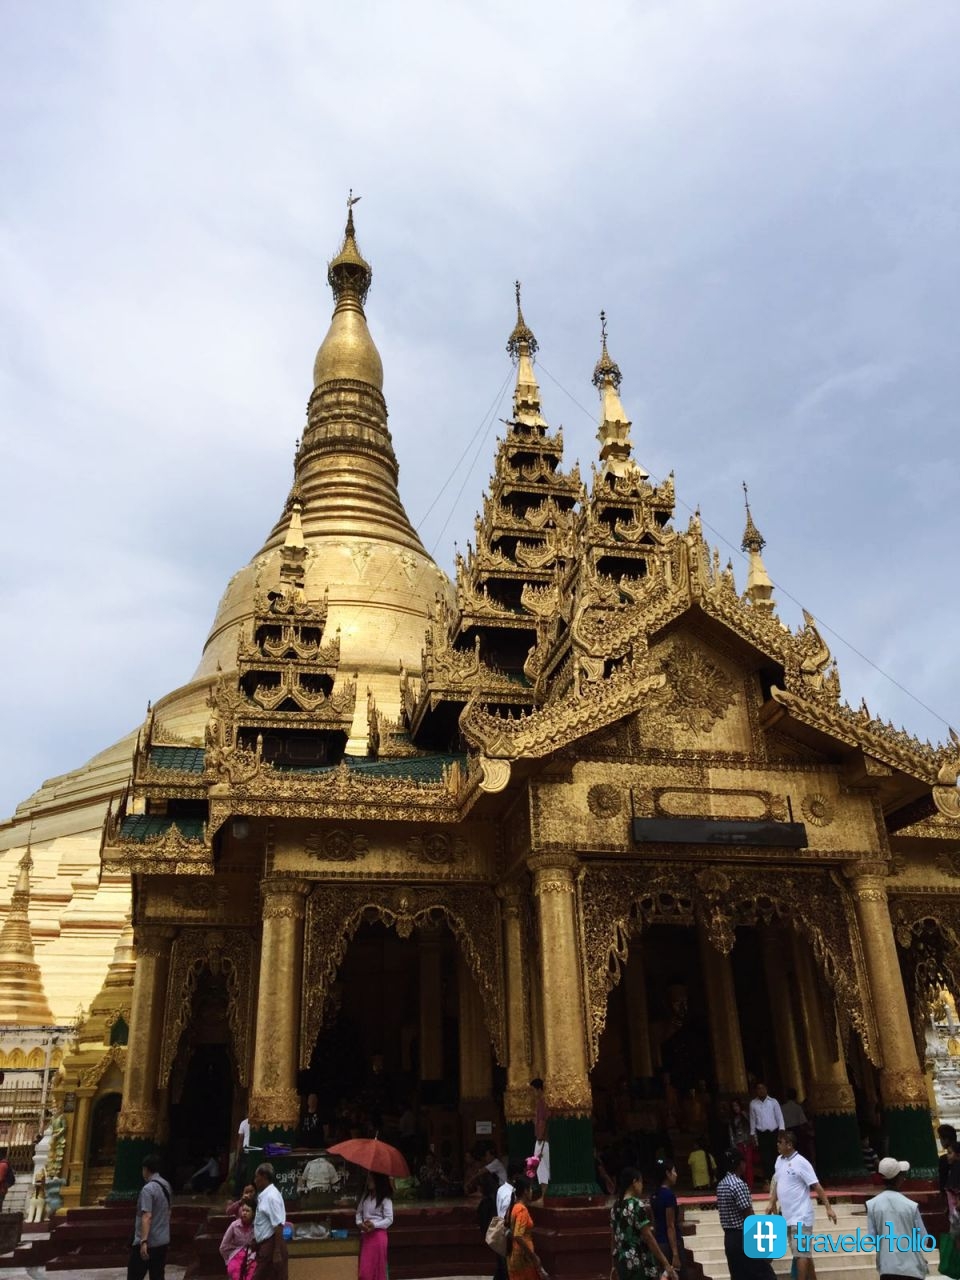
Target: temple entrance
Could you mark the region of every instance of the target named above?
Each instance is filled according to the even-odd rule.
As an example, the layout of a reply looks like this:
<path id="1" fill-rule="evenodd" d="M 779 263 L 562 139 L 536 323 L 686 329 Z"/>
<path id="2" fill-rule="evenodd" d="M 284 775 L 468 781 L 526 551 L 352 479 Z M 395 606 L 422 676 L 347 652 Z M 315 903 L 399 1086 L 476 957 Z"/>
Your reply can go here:
<path id="1" fill-rule="evenodd" d="M 475 1015 L 480 998 L 453 934 L 444 923 L 426 922 L 406 938 L 376 919 L 361 924 L 340 967 L 307 1070 L 301 1072 L 297 1085 L 303 1101 L 316 1093 L 323 1141 L 310 1137 L 310 1145 L 328 1145 L 352 1136 L 379 1135 L 403 1150 L 414 1173 L 426 1166 L 435 1171 L 433 1193 L 442 1194 L 463 1185 L 464 1160 L 480 1130 L 500 1141 L 499 1105 L 494 1102 L 492 1050 L 486 1030 Z"/>
<path id="2" fill-rule="evenodd" d="M 170 1077 L 169 1094 L 169 1149 L 175 1189 L 179 1191 L 210 1157 L 216 1158 L 225 1174 L 236 1126 L 233 1113 L 236 1073 L 228 1015 L 229 1000 L 225 976 L 203 968 L 196 977 L 191 1020 L 183 1033 Z"/>

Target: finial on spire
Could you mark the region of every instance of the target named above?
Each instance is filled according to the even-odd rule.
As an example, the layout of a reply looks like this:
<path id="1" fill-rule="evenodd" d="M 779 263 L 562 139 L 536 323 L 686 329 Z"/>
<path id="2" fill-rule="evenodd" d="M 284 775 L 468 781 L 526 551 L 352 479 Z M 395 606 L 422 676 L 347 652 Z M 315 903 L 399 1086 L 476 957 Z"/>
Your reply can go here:
<path id="1" fill-rule="evenodd" d="M 508 339 L 506 350 L 515 361 L 522 355 L 534 356 L 538 349 L 538 343 L 532 331 L 526 323 L 523 316 L 521 306 L 521 284 L 518 279 L 515 283 L 515 291 L 517 315 L 517 321 Z"/>
<path id="2" fill-rule="evenodd" d="M 607 348 L 607 320 L 605 311 L 600 311 L 602 352 L 600 359 L 596 364 L 592 380 L 594 385 L 599 389 L 608 384 L 619 390 L 622 379 L 622 374 L 618 365 L 610 357 Z"/>
<path id="3" fill-rule="evenodd" d="M 337 256 L 328 265 L 328 281 L 338 303 L 345 293 L 351 292 L 362 306 L 366 299 L 372 280 L 372 269 L 362 256 L 356 241 L 353 213 L 353 207 L 362 197 L 354 197 L 351 188 L 348 195 L 346 224 L 343 243 Z"/>
<path id="4" fill-rule="evenodd" d="M 759 554 L 767 543 L 754 523 L 749 503 L 748 488 L 745 480 L 742 484 L 744 496 L 746 515 L 746 523 L 741 548 L 745 552 L 755 552 Z"/>

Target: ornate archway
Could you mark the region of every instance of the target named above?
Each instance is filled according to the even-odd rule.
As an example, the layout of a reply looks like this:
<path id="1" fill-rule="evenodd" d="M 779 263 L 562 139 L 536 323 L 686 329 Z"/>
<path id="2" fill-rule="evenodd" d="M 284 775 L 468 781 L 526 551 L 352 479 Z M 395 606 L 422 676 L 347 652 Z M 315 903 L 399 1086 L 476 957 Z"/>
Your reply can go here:
<path id="1" fill-rule="evenodd" d="M 498 1064 L 505 1062 L 505 1043 L 500 904 L 493 890 L 485 886 L 398 887 L 389 885 L 317 884 L 307 901 L 304 952 L 303 1000 L 301 1009 L 300 1066 L 308 1067 L 311 1051 L 323 1024 L 324 1007 L 350 942 L 363 921 L 379 921 L 394 929 L 405 939 L 422 923 L 445 921 L 454 934 L 479 989 L 487 1028 Z"/>
<path id="2" fill-rule="evenodd" d="M 864 964 L 857 937 L 853 905 L 843 883 L 826 870 L 790 871 L 775 876 L 733 867 L 706 866 L 698 870 L 688 866 L 659 867 L 646 863 L 628 865 L 590 864 L 584 871 L 580 883 L 586 969 L 590 1065 L 597 1061 L 600 1037 L 606 1022 L 608 994 L 619 982 L 632 937 L 647 924 L 668 923 L 689 926 L 702 922 L 713 945 L 724 955 L 732 951 L 736 926 L 787 922 L 808 940 L 819 967 L 834 994 L 842 1026 L 856 1031 L 871 1062 L 879 1064 L 874 1013 L 869 997 Z"/>
<path id="3" fill-rule="evenodd" d="M 168 1085 L 184 1032 L 190 1024 L 193 1014 L 194 999 L 201 973 L 205 970 L 224 980 L 227 994 L 227 1014 L 238 1078 L 241 1087 L 248 1085 L 253 1002 L 252 940 L 235 930 L 184 930 L 175 940 L 172 948 L 158 1080 L 162 1088 Z"/>

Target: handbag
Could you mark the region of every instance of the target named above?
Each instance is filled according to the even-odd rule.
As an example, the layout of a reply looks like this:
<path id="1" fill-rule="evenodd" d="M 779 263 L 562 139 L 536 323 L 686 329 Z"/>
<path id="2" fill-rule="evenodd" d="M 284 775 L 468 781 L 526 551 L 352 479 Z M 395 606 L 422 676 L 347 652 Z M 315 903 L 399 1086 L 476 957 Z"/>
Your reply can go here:
<path id="1" fill-rule="evenodd" d="M 511 1198 L 507 1214 L 504 1218 L 498 1215 L 492 1217 L 485 1234 L 485 1242 L 498 1256 L 506 1258 L 512 1250 L 512 1213 L 516 1198 L 515 1193 Z"/>
<path id="2" fill-rule="evenodd" d="M 508 1229 L 503 1217 L 497 1215 L 492 1218 L 485 1233 L 485 1242 L 498 1256 L 505 1257 L 509 1254 Z"/>

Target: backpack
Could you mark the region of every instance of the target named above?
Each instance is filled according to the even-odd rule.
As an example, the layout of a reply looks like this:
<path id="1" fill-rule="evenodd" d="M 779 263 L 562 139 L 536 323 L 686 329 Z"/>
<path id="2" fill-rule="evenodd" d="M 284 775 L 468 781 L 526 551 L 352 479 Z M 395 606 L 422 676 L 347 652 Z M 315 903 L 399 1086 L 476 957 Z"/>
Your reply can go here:
<path id="1" fill-rule="evenodd" d="M 506 1258 L 510 1254 L 512 1247 L 512 1213 L 516 1198 L 515 1193 L 511 1198 L 506 1218 L 497 1215 L 492 1218 L 486 1232 L 485 1242 L 498 1256 Z"/>

